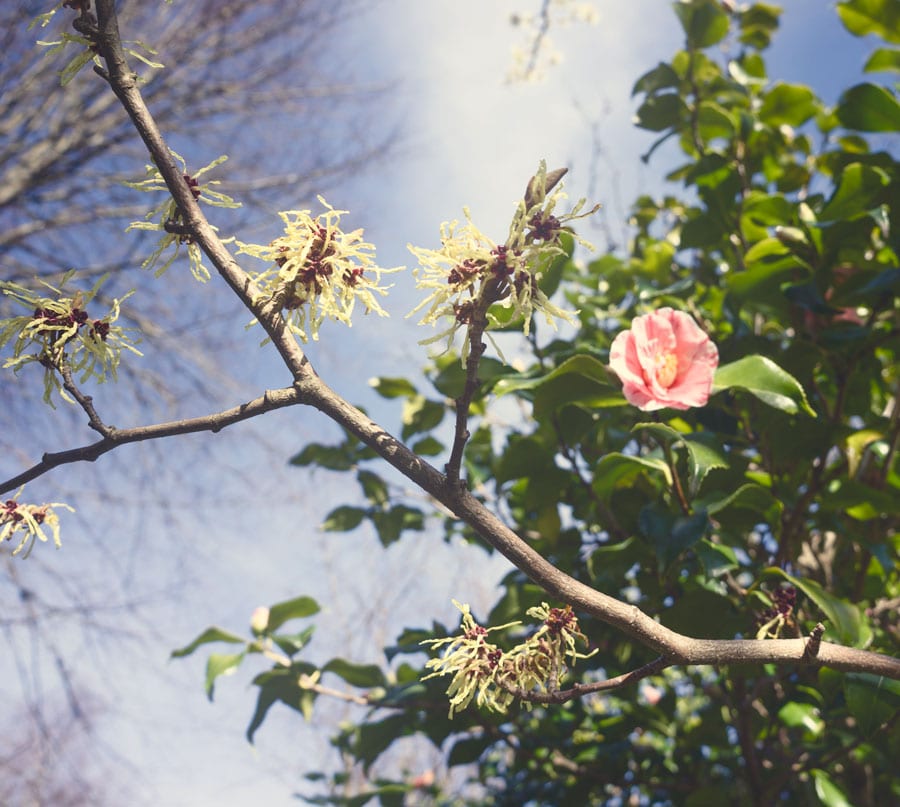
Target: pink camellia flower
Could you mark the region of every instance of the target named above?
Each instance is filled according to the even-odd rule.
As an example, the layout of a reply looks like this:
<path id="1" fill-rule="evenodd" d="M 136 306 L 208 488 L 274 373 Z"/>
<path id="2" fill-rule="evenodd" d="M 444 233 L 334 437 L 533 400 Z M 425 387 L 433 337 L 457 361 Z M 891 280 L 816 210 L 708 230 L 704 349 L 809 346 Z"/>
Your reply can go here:
<path id="1" fill-rule="evenodd" d="M 650 411 L 668 407 L 682 410 L 705 405 L 709 396 L 715 371 L 718 364 L 718 350 L 708 336 L 688 314 L 665 307 L 651 313 L 637 317 L 633 320 L 631 329 L 618 334 L 611 345 L 610 366 L 623 383 L 623 392 L 629 403 L 644 411 Z"/>

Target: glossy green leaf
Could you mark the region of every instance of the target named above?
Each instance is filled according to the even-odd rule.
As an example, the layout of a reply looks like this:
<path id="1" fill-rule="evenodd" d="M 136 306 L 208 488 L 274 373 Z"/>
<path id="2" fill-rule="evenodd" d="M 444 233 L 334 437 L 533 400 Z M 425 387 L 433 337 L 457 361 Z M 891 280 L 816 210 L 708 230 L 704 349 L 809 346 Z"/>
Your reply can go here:
<path id="1" fill-rule="evenodd" d="M 767 357 L 756 355 L 752 355 L 719 367 L 714 376 L 713 394 L 732 389 L 744 389 L 768 405 L 792 415 L 802 411 L 815 418 L 816 414 L 809 404 L 804 389 L 796 379 Z"/>
<path id="2" fill-rule="evenodd" d="M 333 658 L 322 667 L 322 671 L 334 673 L 350 685 L 361 688 L 383 687 L 387 685 L 387 680 L 382 670 L 378 665 L 370 664 L 356 664 L 340 658 Z"/>
<path id="3" fill-rule="evenodd" d="M 296 598 L 278 603 L 270 607 L 268 626 L 268 631 L 275 631 L 283 624 L 291 619 L 309 617 L 319 612 L 320 608 L 316 600 L 307 596 L 301 596 Z"/>
<path id="4" fill-rule="evenodd" d="M 839 100 L 836 112 L 840 123 L 847 128 L 869 132 L 887 132 L 900 130 L 900 104 L 892 93 L 887 88 L 869 83 L 863 83 L 854 86 L 844 92 Z"/>
<path id="5" fill-rule="evenodd" d="M 826 727 L 817 707 L 811 704 L 794 702 L 786 704 L 778 711 L 778 719 L 787 726 L 793 728 L 802 728 L 805 732 L 813 737 L 818 737 Z"/>
<path id="6" fill-rule="evenodd" d="M 288 656 L 293 656 L 304 648 L 310 641 L 315 631 L 315 625 L 310 625 L 302 631 L 292 634 L 276 634 L 271 637 L 273 642 Z"/>
<path id="7" fill-rule="evenodd" d="M 466 381 L 466 372 L 457 354 L 449 354 L 438 359 L 439 372 L 431 379 L 434 386 L 437 391 L 448 398 L 455 399 L 463 393 Z M 489 356 L 483 356 L 479 363 L 478 377 L 482 385 L 490 386 L 495 379 L 509 376 L 514 373 L 506 364 Z"/>
<path id="8" fill-rule="evenodd" d="M 879 48 L 874 51 L 867 61 L 864 67 L 864 72 L 900 72 L 900 49 L 890 48 Z"/>
<path id="9" fill-rule="evenodd" d="M 243 644 L 247 642 L 246 639 L 231 632 L 217 627 L 211 627 L 206 630 L 190 643 L 184 647 L 171 652 L 170 657 L 173 658 L 183 657 L 191 654 L 200 646 L 208 643 L 217 642 L 223 642 L 235 644 Z"/>
<path id="10" fill-rule="evenodd" d="M 827 772 L 819 769 L 814 769 L 809 772 L 813 779 L 817 796 L 824 807 L 853 807 L 852 802 L 848 800 L 846 795 L 834 782 Z"/>
<path id="11" fill-rule="evenodd" d="M 498 382 L 493 391 L 498 395 L 503 395 L 513 391 L 535 389 L 553 380 L 563 376 L 575 374 L 584 376 L 600 382 L 609 382 L 609 372 L 605 364 L 594 357 L 586 354 L 579 354 L 566 360 L 546 375 L 532 378 L 506 378 Z"/>
<path id="12" fill-rule="evenodd" d="M 679 77 L 670 64 L 664 63 L 660 63 L 654 68 L 641 76 L 632 88 L 632 96 L 641 93 L 654 93 L 659 90 L 677 87 L 680 82 Z"/>
<path id="13" fill-rule="evenodd" d="M 710 0 L 680 0 L 674 4 L 675 11 L 682 25 L 689 48 L 704 48 L 709 47 L 719 42 L 727 35 L 729 28 L 729 22 L 728 17 L 717 2 Z"/>
<path id="14" fill-rule="evenodd" d="M 814 116 L 818 110 L 819 104 L 814 93 L 809 87 L 803 85 L 777 84 L 765 94 L 759 113 L 761 120 L 770 125 L 777 127 L 785 124 L 796 127 L 801 125 Z"/>
<path id="15" fill-rule="evenodd" d="M 739 22 L 741 31 L 740 42 L 761 50 L 769 46 L 773 34 L 779 26 L 781 8 L 767 3 L 759 2 L 743 7 L 739 13 Z"/>
<path id="16" fill-rule="evenodd" d="M 615 452 L 603 456 L 594 468 L 592 487 L 596 494 L 602 497 L 606 497 L 618 486 L 631 484 L 636 477 L 649 471 L 660 474 L 668 487 L 672 482 L 671 473 L 668 466 L 662 459 L 646 457 L 638 457 Z"/>
<path id="17" fill-rule="evenodd" d="M 652 434 L 657 441 L 664 445 L 682 446 L 687 450 L 690 476 L 690 484 L 692 491 L 696 493 L 699 486 L 710 471 L 717 468 L 728 468 L 728 459 L 718 447 L 703 441 L 696 435 L 689 435 L 683 434 L 664 424 L 652 423 L 640 423 L 635 425 L 632 431 L 641 431 Z"/>
<path id="18" fill-rule="evenodd" d="M 220 654 L 214 653 L 209 655 L 206 668 L 205 689 L 208 699 L 212 702 L 214 695 L 214 688 L 216 679 L 223 675 L 232 675 L 245 656 L 245 652 L 235 654 Z"/>
<path id="19" fill-rule="evenodd" d="M 850 163 L 842 172 L 838 186 L 819 215 L 819 221 L 828 222 L 843 220 L 851 220 L 867 213 L 877 204 L 883 188 L 890 182 L 890 178 L 883 170 L 859 163 Z"/>
<path id="20" fill-rule="evenodd" d="M 633 119 L 637 126 L 647 130 L 657 132 L 678 126 L 680 122 L 687 114 L 687 108 L 679 93 L 663 93 L 649 96 L 639 107 Z"/>
<path id="21" fill-rule="evenodd" d="M 837 4 L 837 12 L 846 28 L 852 33 L 858 36 L 873 34 L 889 42 L 900 43 L 900 4 L 895 0 L 845 0 Z"/>

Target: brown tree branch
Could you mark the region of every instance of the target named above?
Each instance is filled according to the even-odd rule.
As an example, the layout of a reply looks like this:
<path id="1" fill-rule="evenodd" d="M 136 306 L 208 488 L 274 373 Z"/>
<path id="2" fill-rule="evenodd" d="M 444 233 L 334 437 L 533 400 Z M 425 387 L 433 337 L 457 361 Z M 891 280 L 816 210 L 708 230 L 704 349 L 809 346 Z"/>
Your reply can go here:
<path id="1" fill-rule="evenodd" d="M 74 387 L 65 386 L 78 399 L 84 399 L 82 406 L 88 412 L 92 427 L 104 435 L 102 439 L 92 444 L 59 452 L 45 453 L 39 462 L 12 478 L 0 483 L 0 496 L 7 493 L 59 466 L 83 461 L 92 462 L 104 454 L 122 445 L 167 437 L 206 431 L 215 433 L 232 424 L 281 408 L 305 402 L 300 392 L 294 387 L 276 390 L 267 390 L 262 396 L 224 411 L 199 417 L 125 429 L 120 429 L 104 424 L 97 416 L 89 397 L 85 396 Z"/>

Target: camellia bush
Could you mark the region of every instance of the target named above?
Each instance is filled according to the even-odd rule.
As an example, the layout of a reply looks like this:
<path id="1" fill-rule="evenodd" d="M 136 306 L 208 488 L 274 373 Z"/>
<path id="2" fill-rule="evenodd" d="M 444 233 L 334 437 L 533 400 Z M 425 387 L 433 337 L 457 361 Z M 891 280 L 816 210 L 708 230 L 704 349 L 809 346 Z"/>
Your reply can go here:
<path id="1" fill-rule="evenodd" d="M 336 659 L 316 665 L 307 654 L 318 603 L 305 595 L 255 611 L 246 634 L 214 626 L 172 654 L 182 658 L 212 643 L 205 684 L 210 695 L 219 675 L 254 665 L 257 699 L 246 735 L 251 741 L 276 703 L 309 717 L 322 697 L 337 697 L 360 704 L 359 717 L 332 740 L 364 782 L 348 796 L 348 773 L 309 773 L 319 789 L 308 801 L 333 805 L 392 804 L 891 804 L 900 800 L 900 619 L 900 461 L 900 271 L 898 234 L 900 101 L 877 76 L 900 69 L 900 10 L 892 0 L 845 0 L 835 10 L 850 33 L 880 41 L 865 67 L 870 79 L 847 88 L 831 108 L 808 87 L 770 80 L 764 58 L 782 12 L 773 5 L 684 0 L 673 5 L 685 48 L 637 79 L 637 125 L 666 141 L 677 144 L 682 163 L 668 175 L 678 193 L 635 201 L 628 254 L 592 255 L 577 234 L 590 206 L 566 203 L 561 171 L 541 165 L 512 209 L 509 232 L 486 235 L 469 216 L 442 226 L 439 249 L 411 248 L 422 301 L 415 311 L 437 350 L 419 378 L 378 378 L 375 391 L 398 405 L 399 437 L 332 392 L 302 350 L 326 319 L 347 323 L 361 311 L 386 314 L 386 285 L 364 233 L 343 229 L 343 210 L 282 212 L 283 234 L 267 245 L 220 237 L 207 215 L 208 205 L 232 206 L 171 151 L 144 101 L 121 41 L 112 0 L 74 3 L 74 69 L 92 63 L 133 120 L 155 163 L 136 188 L 170 194 L 138 228 L 159 231 L 159 244 L 146 263 L 161 275 L 186 262 L 200 282 L 216 276 L 243 302 L 290 374 L 290 385 L 220 413 L 131 429 L 110 427 L 84 383 L 108 378 L 137 352 L 134 335 L 116 325 L 120 300 L 95 311 L 96 287 L 79 291 L 77 273 L 61 288 L 2 285 L 23 310 L 0 329 L 13 371 L 44 373 L 46 398 L 81 407 L 100 440 L 52 454 L 1 485 L 12 496 L 0 510 L 0 535 L 13 552 L 27 553 L 65 526 L 62 504 L 29 504 L 22 486 L 56 466 L 99 457 L 127 442 L 209 431 L 286 406 L 309 405 L 344 428 L 341 443 L 299 445 L 291 463 L 354 475 L 360 494 L 331 511 L 324 529 L 345 532 L 369 522 L 386 546 L 438 519 L 447 539 L 459 536 L 502 554 L 512 563 L 492 612 L 475 616 L 460 591 L 460 625 L 411 625 L 386 652 L 385 667 Z M 455 775 L 399 776 L 379 767 L 379 756 L 400 738 L 417 735 L 441 748 Z M 433 513 L 395 493 L 384 474 L 386 462 L 442 506 Z M 501 429 L 488 415 L 503 400 L 517 402 L 528 417 Z"/>

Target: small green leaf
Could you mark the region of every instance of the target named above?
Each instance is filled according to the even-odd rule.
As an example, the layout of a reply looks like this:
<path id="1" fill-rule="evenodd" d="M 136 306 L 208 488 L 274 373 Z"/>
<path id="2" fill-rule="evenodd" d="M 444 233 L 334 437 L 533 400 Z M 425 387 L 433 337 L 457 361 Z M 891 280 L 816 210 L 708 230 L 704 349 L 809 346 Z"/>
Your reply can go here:
<path id="1" fill-rule="evenodd" d="M 383 506 L 387 504 L 389 500 L 388 486 L 384 479 L 376 473 L 365 470 L 360 470 L 357 474 L 357 479 L 367 499 L 373 504 L 377 506 Z"/>
<path id="2" fill-rule="evenodd" d="M 867 61 L 864 67 L 864 72 L 900 72 L 900 49 L 890 48 L 879 48 L 874 51 Z"/>
<path id="3" fill-rule="evenodd" d="M 695 0 L 691 2 L 675 2 L 674 8 L 685 33 L 689 49 L 706 48 L 718 43 L 727 35 L 729 28 L 729 17 L 714 0 Z"/>
<path id="4" fill-rule="evenodd" d="M 408 530 L 420 531 L 424 529 L 424 515 L 421 510 L 403 505 L 396 505 L 389 510 L 385 511 L 376 510 L 368 514 L 378 533 L 379 539 L 383 546 L 387 546 L 399 539 L 403 531 Z"/>
<path id="5" fill-rule="evenodd" d="M 201 645 L 213 642 L 224 642 L 236 644 L 245 644 L 247 640 L 235 634 L 220 628 L 212 627 L 206 630 L 190 643 L 184 647 L 171 652 L 170 657 L 173 658 L 183 657 L 191 654 Z"/>
<path id="6" fill-rule="evenodd" d="M 659 63 L 656 67 L 652 69 L 639 78 L 632 89 L 632 96 L 641 93 L 652 93 L 658 90 L 677 87 L 680 81 L 679 76 L 669 64 L 665 63 Z"/>
<path id="7" fill-rule="evenodd" d="M 252 683 L 260 689 L 255 710 L 246 732 L 247 741 L 252 744 L 255 733 L 263 722 L 271 706 L 279 701 L 304 715 L 305 719 L 309 720 L 316 695 L 315 691 L 301 688 L 298 682 L 300 675 L 311 675 L 317 671 L 315 666 L 305 662 L 293 662 L 290 667 L 279 667 L 256 676 Z"/>
<path id="8" fill-rule="evenodd" d="M 331 532 L 347 532 L 356 528 L 367 514 L 366 510 L 362 508 L 346 505 L 342 505 L 332 510 L 326 517 L 321 526 L 324 531 Z"/>
<path id="9" fill-rule="evenodd" d="M 685 437 L 684 443 L 688 450 L 690 475 L 690 488 L 695 495 L 709 472 L 714 469 L 725 469 L 729 467 L 728 458 L 718 446 L 706 441 L 699 435 L 691 435 Z"/>
<path id="10" fill-rule="evenodd" d="M 412 447 L 414 452 L 422 456 L 427 456 L 431 457 L 440 455 L 446 448 L 442 442 L 432 436 L 427 436 L 414 443 Z"/>
<path id="11" fill-rule="evenodd" d="M 661 131 L 678 126 L 682 118 L 687 115 L 687 108 L 679 93 L 662 93 L 661 94 L 649 96 L 640 106 L 634 116 L 634 123 L 641 128 L 656 132 Z"/>
<path id="12" fill-rule="evenodd" d="M 405 440 L 414 434 L 429 431 L 441 423 L 446 411 L 445 406 L 441 403 L 429 400 L 420 394 L 407 400 L 403 405 L 402 418 L 402 425 L 401 436 Z"/>
<path id="13" fill-rule="evenodd" d="M 794 415 L 801 410 L 816 418 L 816 414 L 809 404 L 803 386 L 792 376 L 770 359 L 760 355 L 752 355 L 719 367 L 714 376 L 713 395 L 728 389 L 744 389 L 770 406 Z"/>
<path id="14" fill-rule="evenodd" d="M 347 471 L 357 463 L 357 458 L 346 443 L 335 446 L 329 446 L 313 443 L 306 446 L 297 454 L 290 459 L 289 464 L 299 466 L 317 465 L 323 468 L 336 471 Z"/>
<path id="15" fill-rule="evenodd" d="M 379 666 L 371 664 L 355 664 L 340 658 L 333 658 L 322 667 L 322 672 L 331 672 L 340 677 L 350 685 L 361 688 L 386 687 L 388 682 L 383 672 Z"/>
<path id="16" fill-rule="evenodd" d="M 293 656 L 305 647 L 309 642 L 315 630 L 315 625 L 310 625 L 301 632 L 293 634 L 285 634 L 273 635 L 271 638 L 283 652 L 289 656 Z"/>
<path id="17" fill-rule="evenodd" d="M 803 728 L 805 732 L 813 737 L 818 737 L 823 731 L 825 724 L 819 713 L 819 709 L 812 704 L 792 702 L 783 706 L 778 712 L 778 716 L 782 723 L 791 728 Z"/>
<path id="18" fill-rule="evenodd" d="M 870 132 L 900 131 L 900 104 L 895 97 L 887 88 L 869 83 L 862 83 L 849 88 L 840 97 L 836 112 L 841 124 L 846 128 Z"/>
<path id="19" fill-rule="evenodd" d="M 207 662 L 205 686 L 205 690 L 210 701 L 213 701 L 215 680 L 220 676 L 233 674 L 245 656 L 244 652 L 234 654 L 210 654 Z"/>
<path id="20" fill-rule="evenodd" d="M 739 13 L 739 21 L 741 30 L 740 41 L 762 51 L 769 46 L 772 34 L 778 28 L 781 8 L 767 3 L 758 2 L 743 7 Z"/>
<path id="21" fill-rule="evenodd" d="M 650 423 L 639 423 L 634 426 L 632 431 L 645 431 L 650 433 L 663 445 L 677 445 L 684 446 L 688 453 L 691 491 L 696 493 L 700 485 L 709 472 L 716 468 L 728 468 L 728 459 L 718 447 L 702 441 L 698 435 L 685 435 L 664 424 Z"/>
<path id="22" fill-rule="evenodd" d="M 370 386 L 382 397 L 390 399 L 401 397 L 414 397 L 417 393 L 417 389 L 408 379 L 401 377 L 376 377 L 369 381 Z"/>
<path id="23" fill-rule="evenodd" d="M 268 626 L 268 631 L 274 631 L 288 620 L 296 618 L 303 618 L 311 616 L 319 612 L 320 608 L 318 604 L 313 598 L 306 596 L 301 596 L 296 598 L 278 603 L 270 607 Z"/>
<path id="24" fill-rule="evenodd" d="M 843 791 L 836 785 L 825 771 L 818 769 L 813 769 L 810 773 L 814 781 L 816 793 L 821 803 L 827 807 L 853 807 L 852 803 L 849 801 Z"/>
<path id="25" fill-rule="evenodd" d="M 592 486 L 597 495 L 604 498 L 608 497 L 616 487 L 631 484 L 636 477 L 649 470 L 662 474 L 668 487 L 672 484 L 671 472 L 668 466 L 661 458 L 640 457 L 614 452 L 603 456 L 595 466 Z"/>

